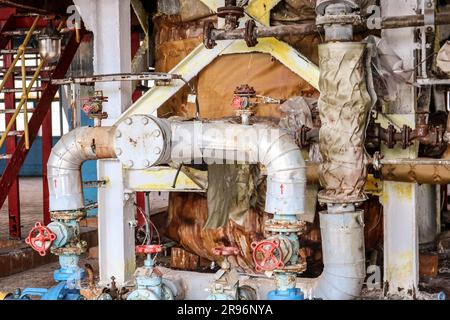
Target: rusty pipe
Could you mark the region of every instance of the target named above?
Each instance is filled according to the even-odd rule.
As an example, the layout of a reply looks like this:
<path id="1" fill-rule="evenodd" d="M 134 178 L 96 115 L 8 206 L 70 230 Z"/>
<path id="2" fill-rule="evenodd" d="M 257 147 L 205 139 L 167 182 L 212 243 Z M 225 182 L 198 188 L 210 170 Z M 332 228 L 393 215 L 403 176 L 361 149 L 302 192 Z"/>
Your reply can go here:
<path id="1" fill-rule="evenodd" d="M 315 24 L 311 23 L 307 23 L 303 24 L 289 25 L 284 25 L 269 27 L 255 27 L 255 34 L 256 38 L 277 37 L 288 35 L 308 35 L 316 33 L 317 31 Z M 212 40 L 235 40 L 244 39 L 246 33 L 246 29 L 236 29 L 232 30 L 214 29 L 211 34 Z"/>
<path id="2" fill-rule="evenodd" d="M 425 26 L 425 16 L 420 14 L 418 15 L 397 16 L 393 17 L 383 17 L 381 20 L 381 29 L 394 29 L 412 27 L 421 27 Z M 435 20 L 435 25 L 446 25 L 450 24 L 450 13 L 437 13 Z"/>
<path id="3" fill-rule="evenodd" d="M 254 38 L 279 37 L 290 35 L 309 35 L 317 33 L 318 29 L 314 23 L 305 23 L 301 24 L 285 25 L 267 27 L 256 27 L 254 33 Z M 425 26 L 425 20 L 424 15 L 417 15 L 397 16 L 380 18 L 380 23 L 381 29 L 395 29 L 413 27 L 421 27 Z M 241 28 L 232 30 L 214 29 L 211 32 L 211 40 L 234 40 L 245 39 L 247 29 Z M 435 25 L 446 25 L 450 24 L 450 13 L 436 13 Z M 370 29 L 366 26 L 357 26 L 359 31 L 364 31 Z"/>
<path id="4" fill-rule="evenodd" d="M 420 159 L 403 159 L 383 160 L 379 161 L 382 167 L 380 171 L 380 179 L 384 181 L 389 181 L 435 185 L 446 184 L 450 184 L 450 159 Z M 318 172 L 320 164 L 316 162 L 306 161 L 306 171 L 307 181 L 310 183 L 318 183 L 319 179 Z"/>
<path id="5" fill-rule="evenodd" d="M 50 211 L 73 211 L 84 210 L 84 201 L 82 185 L 81 167 L 84 162 L 88 160 L 96 160 L 101 159 L 116 158 L 113 141 L 116 129 L 116 127 L 81 127 L 71 131 L 62 137 L 52 150 L 47 166 L 48 172 L 48 184 L 50 196 Z"/>

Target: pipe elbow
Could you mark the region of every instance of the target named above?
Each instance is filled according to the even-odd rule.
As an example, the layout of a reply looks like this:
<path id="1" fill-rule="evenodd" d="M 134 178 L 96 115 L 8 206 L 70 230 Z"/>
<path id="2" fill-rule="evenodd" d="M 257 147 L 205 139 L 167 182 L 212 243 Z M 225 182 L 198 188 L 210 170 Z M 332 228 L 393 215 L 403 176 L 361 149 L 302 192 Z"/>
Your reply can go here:
<path id="1" fill-rule="evenodd" d="M 312 286 L 305 292 L 309 292 L 312 298 L 328 300 L 352 300 L 360 296 L 366 275 L 365 268 L 364 225 L 364 214 L 362 210 L 355 212 L 331 214 L 323 212 L 320 214 L 324 268 L 322 275 L 313 281 Z"/>
<path id="2" fill-rule="evenodd" d="M 267 181 L 266 212 L 274 214 L 289 215 L 301 215 L 305 213 L 306 177 L 306 164 L 300 149 L 290 136 L 286 133 L 276 130 L 278 134 L 270 138 L 270 142 L 261 139 L 259 152 L 261 162 L 267 169 L 268 176 Z"/>
<path id="3" fill-rule="evenodd" d="M 115 127 L 81 127 L 71 131 L 62 137 L 52 150 L 47 164 L 49 193 L 50 211 L 71 211 L 82 210 L 84 207 L 84 200 L 82 186 L 81 166 L 85 161 L 110 158 L 116 158 L 114 150 L 113 141 Z"/>

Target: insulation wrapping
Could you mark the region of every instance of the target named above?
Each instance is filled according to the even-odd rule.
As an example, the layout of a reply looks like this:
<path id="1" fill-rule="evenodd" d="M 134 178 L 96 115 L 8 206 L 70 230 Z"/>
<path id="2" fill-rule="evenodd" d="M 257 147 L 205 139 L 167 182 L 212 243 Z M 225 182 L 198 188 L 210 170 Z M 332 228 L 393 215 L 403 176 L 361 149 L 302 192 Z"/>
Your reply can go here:
<path id="1" fill-rule="evenodd" d="M 351 300 L 360 296 L 366 274 L 365 269 L 364 223 L 364 211 L 355 212 L 332 214 L 323 211 L 320 216 L 324 270 L 321 276 L 314 281 L 314 285 L 311 291 L 313 298 L 319 298 L 327 300 Z"/>
<path id="2" fill-rule="evenodd" d="M 49 199 L 50 211 L 72 211 L 84 209 L 84 201 L 82 185 L 81 167 L 85 160 L 92 160 L 112 158 L 116 157 L 113 147 L 113 139 L 116 127 L 81 127 L 71 131 L 62 137 L 52 150 L 47 164 L 48 174 Z"/>
<path id="3" fill-rule="evenodd" d="M 347 203 L 360 202 L 367 199 L 363 191 L 367 174 L 366 166 L 368 161 L 364 146 L 364 139 L 368 116 L 372 103 L 366 84 L 365 71 L 365 44 L 352 42 L 346 43 L 339 42 L 323 44 L 319 48 L 320 66 L 321 70 L 320 81 L 321 96 L 319 100 L 319 108 L 322 125 L 320 132 L 320 150 L 322 157 L 319 176 L 321 184 L 324 189 L 319 195 L 319 201 L 327 203 Z"/>

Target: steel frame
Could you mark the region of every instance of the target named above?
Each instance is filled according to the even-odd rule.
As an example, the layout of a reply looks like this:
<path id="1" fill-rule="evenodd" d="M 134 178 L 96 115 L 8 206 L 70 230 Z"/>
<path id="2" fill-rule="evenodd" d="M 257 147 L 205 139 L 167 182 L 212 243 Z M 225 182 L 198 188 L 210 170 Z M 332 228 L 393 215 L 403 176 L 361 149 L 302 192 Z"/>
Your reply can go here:
<path id="1" fill-rule="evenodd" d="M 42 127 L 42 138 L 43 146 L 42 150 L 43 166 L 44 221 L 47 224 L 50 220 L 48 209 L 48 189 L 46 175 L 46 162 L 49 158 L 52 146 L 51 109 L 51 104 L 55 95 L 59 89 L 59 85 L 55 85 L 48 83 L 43 83 L 44 90 L 29 122 L 29 136 L 30 144 L 32 144 L 37 136 L 40 128 Z M 29 150 L 26 149 L 25 142 L 25 137 L 21 137 L 11 158 L 8 162 L 0 181 L 0 207 L 4 205 L 8 191 L 15 187 L 15 182 L 18 178 L 19 172 L 25 160 Z M 58 64 L 52 73 L 52 77 L 56 78 L 60 78 L 64 77 L 69 67 L 78 48 L 79 44 L 76 40 L 75 32 L 70 38 L 62 55 Z M 15 234 L 20 236 L 20 217 L 14 221 L 17 230 Z M 5 44 L 6 40 L 4 37 L 0 39 L 0 45 Z M 81 29 L 81 36 L 85 31 Z"/>

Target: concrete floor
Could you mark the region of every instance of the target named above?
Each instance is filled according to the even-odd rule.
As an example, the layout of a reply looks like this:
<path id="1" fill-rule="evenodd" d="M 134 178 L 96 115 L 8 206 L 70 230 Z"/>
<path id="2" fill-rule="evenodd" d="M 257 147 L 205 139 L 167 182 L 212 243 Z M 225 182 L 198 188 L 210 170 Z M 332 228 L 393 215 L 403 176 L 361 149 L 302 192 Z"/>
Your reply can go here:
<path id="1" fill-rule="evenodd" d="M 23 235 L 25 237 L 36 221 L 42 221 L 42 178 L 21 178 L 20 191 L 21 189 L 21 207 L 22 229 Z M 0 279 L 0 291 L 13 292 L 16 288 L 37 287 L 49 287 L 54 286 L 53 273 L 60 265 L 56 262 Z M 8 238 L 8 224 L 7 205 L 5 205 L 0 212 L 0 238 Z M 167 206 L 168 194 L 163 192 L 160 196 L 158 193 L 152 193 L 151 198 L 153 210 Z M 362 299 L 366 300 L 379 299 L 386 299 L 379 290 L 375 291 L 371 291 L 363 290 Z M 80 266 L 84 266 L 87 262 L 92 266 L 96 275 L 98 274 L 98 259 L 94 258 L 89 258 L 85 253 L 80 262 Z M 422 292 L 418 294 L 418 299 L 436 299 L 436 295 Z M 402 299 L 402 297 L 389 297 L 392 299 Z M 141 260 L 138 266 L 143 262 Z"/>
<path id="2" fill-rule="evenodd" d="M 19 186 L 20 190 L 21 223 L 22 227 L 22 236 L 25 237 L 28 235 L 28 231 L 39 221 L 43 221 L 43 206 L 42 183 L 42 178 L 20 178 Z M 0 239 L 7 239 L 9 236 L 8 202 L 6 201 L 0 211 Z"/>
<path id="3" fill-rule="evenodd" d="M 20 189 L 22 238 L 25 238 L 36 222 L 43 220 L 42 209 L 43 205 L 42 186 L 42 178 L 21 178 L 19 185 Z M 34 287 L 49 287 L 54 285 L 53 272 L 60 265 L 56 262 L 0 279 L 0 291 L 13 291 L 17 288 Z M 4 207 L 0 211 L 0 239 L 8 239 L 9 235 L 8 220 L 8 205 L 6 200 Z M 168 193 L 151 193 L 151 202 L 152 210 L 160 210 L 167 207 L 168 203 Z M 80 262 L 80 266 L 84 266 L 87 262 L 93 267 L 96 275 L 98 271 L 98 260 L 95 258 L 90 258 L 85 253 Z"/>

